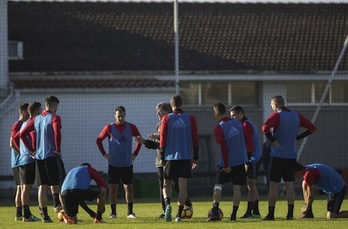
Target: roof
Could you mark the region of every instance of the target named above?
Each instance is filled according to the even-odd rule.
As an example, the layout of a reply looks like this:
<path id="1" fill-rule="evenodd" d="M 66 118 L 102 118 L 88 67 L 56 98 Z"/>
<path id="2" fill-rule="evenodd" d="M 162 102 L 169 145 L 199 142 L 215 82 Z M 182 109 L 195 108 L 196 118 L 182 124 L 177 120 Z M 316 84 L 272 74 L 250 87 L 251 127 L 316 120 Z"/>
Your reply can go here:
<path id="1" fill-rule="evenodd" d="M 77 2 L 8 2 L 9 32 L 9 39 L 23 41 L 24 47 L 24 60 L 10 60 L 9 69 L 11 73 L 26 72 L 63 72 L 100 71 L 174 71 L 173 3 Z M 245 71 L 301 72 L 326 71 L 332 70 L 348 33 L 348 4 L 275 4 L 179 3 L 180 33 L 180 71 L 188 71 L 241 72 Z M 339 70 L 348 70 L 348 59 L 344 58 Z"/>

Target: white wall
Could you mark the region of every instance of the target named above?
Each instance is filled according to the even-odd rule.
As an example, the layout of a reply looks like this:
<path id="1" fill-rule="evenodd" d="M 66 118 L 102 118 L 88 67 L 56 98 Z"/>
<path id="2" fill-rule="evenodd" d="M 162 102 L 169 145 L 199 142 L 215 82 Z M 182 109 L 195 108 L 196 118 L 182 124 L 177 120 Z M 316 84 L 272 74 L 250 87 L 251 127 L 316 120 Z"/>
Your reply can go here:
<path id="1" fill-rule="evenodd" d="M 158 102 L 164 101 L 168 101 L 173 94 L 168 92 L 162 93 L 151 93 L 147 91 L 146 93 L 135 93 L 127 92 L 122 94 L 118 93 L 94 93 L 90 94 L 84 93 L 67 93 L 63 91 L 51 94 L 58 97 L 60 101 L 57 114 L 61 116 L 62 122 L 62 152 L 66 170 L 68 170 L 84 162 L 89 162 L 98 170 L 107 172 L 107 162 L 101 155 L 96 144 L 96 138 L 105 125 L 114 121 L 114 111 L 115 107 L 121 105 L 125 107 L 126 111 L 126 120 L 136 125 L 143 137 L 147 137 L 148 134 L 153 132 L 158 121 L 155 108 Z M 11 126 L 18 118 L 17 108 L 20 103 L 27 102 L 37 101 L 42 103 L 44 108 L 44 100 L 50 94 L 44 93 L 23 93 L 22 91 L 18 102 L 0 122 L 1 126 L 0 131 L 0 138 L 2 141 L 0 148 L 2 156 L 0 162 L 0 176 L 7 175 L 13 175 L 10 166 L 9 139 Z M 134 172 L 155 172 L 155 155 L 154 150 L 148 150 L 143 146 L 134 164 Z M 3 186 L 5 182 L 0 182 L 0 188 L 6 188 L 1 186 Z M 107 149 L 106 143 L 104 148 Z"/>

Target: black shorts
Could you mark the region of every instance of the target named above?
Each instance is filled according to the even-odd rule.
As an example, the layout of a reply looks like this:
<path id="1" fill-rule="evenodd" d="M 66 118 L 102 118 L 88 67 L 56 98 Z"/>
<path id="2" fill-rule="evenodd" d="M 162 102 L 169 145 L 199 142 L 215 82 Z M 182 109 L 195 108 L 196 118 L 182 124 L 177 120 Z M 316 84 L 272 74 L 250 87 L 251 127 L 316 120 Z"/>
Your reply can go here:
<path id="1" fill-rule="evenodd" d="M 64 212 L 69 216 L 73 217 L 73 216 L 77 215 L 80 201 L 92 201 L 96 199 L 100 193 L 101 189 L 99 186 L 90 186 L 89 189 L 85 190 L 72 189 L 64 191 L 62 194 L 63 204 L 64 208 Z"/>
<path id="2" fill-rule="evenodd" d="M 65 171 L 63 162 L 60 157 L 57 157 L 53 156 L 43 160 L 36 160 L 37 182 L 38 185 L 62 185 L 65 175 Z"/>
<path id="3" fill-rule="evenodd" d="M 216 178 L 217 184 L 223 184 L 228 183 L 232 181 L 233 185 L 246 185 L 246 176 L 245 165 L 243 164 L 240 165 L 231 167 L 231 171 L 228 175 L 226 172 L 222 171 L 222 167 L 218 166 L 218 169 Z"/>
<path id="4" fill-rule="evenodd" d="M 170 161 L 166 161 L 166 163 L 164 167 L 164 178 L 170 180 L 174 180 L 178 178 L 191 178 L 192 176 L 192 161 L 190 160 L 168 160 Z"/>
<path id="5" fill-rule="evenodd" d="M 269 180 L 275 182 L 279 183 L 282 179 L 286 182 L 291 182 L 295 181 L 295 171 L 296 159 L 289 159 L 273 157 L 272 156 L 269 167 L 270 168 L 269 173 Z"/>
<path id="6" fill-rule="evenodd" d="M 327 195 L 327 211 L 338 214 L 340 211 L 341 206 L 343 201 L 345 197 L 346 191 L 346 186 L 344 186 L 340 192 L 332 196 L 333 195 Z"/>
<path id="7" fill-rule="evenodd" d="M 246 176 L 250 179 L 256 180 L 258 175 L 259 169 L 262 162 L 261 158 L 260 160 L 255 163 L 251 164 L 247 164 L 248 167 L 247 168 Z"/>
<path id="8" fill-rule="evenodd" d="M 19 167 L 16 167 L 12 168 L 14 180 L 16 185 L 20 185 L 21 183 L 19 173 Z"/>
<path id="9" fill-rule="evenodd" d="M 21 184 L 30 185 L 34 184 L 35 180 L 35 162 L 32 163 L 20 166 L 19 169 L 19 175 L 21 183 Z"/>
<path id="10" fill-rule="evenodd" d="M 119 184 L 120 180 L 123 184 L 133 184 L 133 165 L 132 165 L 128 167 L 114 167 L 110 165 L 109 164 L 108 173 L 108 182 L 111 184 Z"/>

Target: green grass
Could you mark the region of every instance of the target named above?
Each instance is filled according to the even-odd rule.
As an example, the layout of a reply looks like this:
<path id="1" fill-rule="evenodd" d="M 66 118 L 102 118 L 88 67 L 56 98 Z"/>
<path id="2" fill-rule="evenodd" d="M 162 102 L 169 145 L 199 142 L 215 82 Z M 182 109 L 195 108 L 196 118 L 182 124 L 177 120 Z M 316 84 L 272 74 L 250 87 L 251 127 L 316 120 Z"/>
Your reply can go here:
<path id="1" fill-rule="evenodd" d="M 94 224 L 87 214 L 81 208 L 78 217 L 82 221 L 75 225 L 67 225 L 57 220 L 56 216 L 53 212 L 53 207 L 49 205 L 49 213 L 54 222 L 49 224 L 45 224 L 41 222 L 26 223 L 14 221 L 15 211 L 15 207 L 8 203 L 5 207 L 1 202 L 0 212 L 3 228 L 50 228 L 50 229 L 71 227 L 78 228 L 137 228 L 141 229 L 170 228 L 232 228 L 236 229 L 241 228 L 245 229 L 262 228 L 278 228 L 285 229 L 289 228 L 293 229 L 298 228 L 312 229 L 325 228 L 347 228 L 348 219 L 344 219 L 326 220 L 326 200 L 323 198 L 314 202 L 314 219 L 299 220 L 298 217 L 304 200 L 297 200 L 295 203 L 294 215 L 295 219 L 291 221 L 285 220 L 287 209 L 287 204 L 283 197 L 279 199 L 276 206 L 275 221 L 263 221 L 259 219 L 239 219 L 244 213 L 246 209 L 246 200 L 242 201 L 237 215 L 238 219 L 235 223 L 229 220 L 232 205 L 231 201 L 226 201 L 231 198 L 224 197 L 224 201 L 219 204 L 224 213 L 224 217 L 222 221 L 216 222 L 205 222 L 208 210 L 212 207 L 212 200 L 203 200 L 193 199 L 194 207 L 194 214 L 192 219 L 183 220 L 183 223 L 167 222 L 157 218 L 161 212 L 160 205 L 156 200 L 138 200 L 134 205 L 134 211 L 138 217 L 137 219 L 126 219 L 127 206 L 122 199 L 117 207 L 118 218 L 113 220 L 108 219 L 110 205 L 106 206 L 106 211 L 103 218 L 108 222 L 105 224 Z M 265 199 L 260 202 L 260 210 L 263 217 L 267 214 L 268 205 Z M 31 210 L 34 215 L 39 216 L 39 211 L 36 205 L 32 205 Z M 342 206 L 342 210 L 347 210 L 347 204 L 345 200 Z M 177 209 L 173 201 L 173 217 Z M 95 204 L 90 204 L 91 209 L 96 209 Z"/>

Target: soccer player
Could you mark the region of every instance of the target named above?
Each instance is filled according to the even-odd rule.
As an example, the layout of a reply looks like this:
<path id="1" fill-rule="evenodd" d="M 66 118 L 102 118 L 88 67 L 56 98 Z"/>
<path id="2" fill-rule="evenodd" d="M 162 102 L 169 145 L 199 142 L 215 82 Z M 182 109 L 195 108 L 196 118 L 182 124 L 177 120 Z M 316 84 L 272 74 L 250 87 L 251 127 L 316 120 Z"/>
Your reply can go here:
<path id="1" fill-rule="evenodd" d="M 248 157 L 248 161 L 246 164 L 247 177 L 248 199 L 248 203 L 246 213 L 241 218 L 261 218 L 258 202 L 259 202 L 259 194 L 256 185 L 256 181 L 259 168 L 261 164 L 261 148 L 259 140 L 258 130 L 254 123 L 250 119 L 246 117 L 244 113 L 244 109 L 240 106 L 233 106 L 230 111 L 231 118 L 236 118 L 241 121 L 242 121 L 244 132 L 246 147 Z"/>
<path id="2" fill-rule="evenodd" d="M 271 148 L 271 156 L 272 158 L 270 163 L 269 178 L 268 209 L 268 214 L 263 220 L 274 220 L 274 216 L 276 201 L 278 197 L 278 189 L 279 183 L 283 178 L 285 184 L 288 206 L 288 212 L 286 218 L 288 220 L 293 220 L 293 213 L 295 198 L 295 194 L 293 185 L 293 181 L 295 180 L 294 170 L 295 168 L 297 155 L 296 142 L 313 133 L 316 129 L 313 123 L 299 113 L 291 110 L 286 107 L 285 106 L 284 98 L 279 95 L 273 97 L 271 100 L 271 106 L 274 111 L 269 117 L 262 127 L 262 131 L 270 141 L 272 145 Z M 298 134 L 300 127 L 302 127 L 306 130 L 302 133 Z"/>
<path id="3" fill-rule="evenodd" d="M 19 174 L 19 149 L 13 142 L 15 136 L 20 129 L 23 123 L 24 122 L 28 119 L 29 115 L 27 109 L 29 104 L 27 103 L 23 103 L 25 104 L 20 104 L 19 109 L 18 107 L 19 119 L 12 125 L 11 130 L 10 140 L 11 158 L 11 166 L 13 173 L 14 178 L 16 185 L 16 192 L 15 199 L 16 213 L 15 220 L 22 220 L 23 216 L 22 211 L 21 192 L 22 192 L 20 183 Z M 19 145 L 19 142 L 17 142 L 17 146 Z"/>
<path id="4" fill-rule="evenodd" d="M 162 102 L 158 104 L 157 103 L 156 110 L 159 121 L 156 126 L 156 132 L 147 136 L 152 140 L 146 140 L 140 136 L 135 138 L 138 143 L 144 144 L 146 148 L 152 149 L 156 149 L 156 162 L 155 162 L 157 169 L 157 173 L 160 191 L 160 196 L 162 207 L 162 211 L 163 211 L 159 218 L 164 218 L 165 212 L 165 206 L 163 194 L 163 184 L 164 180 L 163 173 L 163 167 L 160 161 L 159 155 L 160 151 L 160 144 L 159 137 L 161 120 L 163 116 L 173 112 L 172 111 L 169 103 L 163 102 Z M 173 181 L 173 189 L 179 194 L 178 180 L 176 179 L 174 180 Z M 185 203 L 185 205 L 191 208 L 193 207 L 192 203 L 189 197 L 187 197 L 187 199 Z"/>
<path id="5" fill-rule="evenodd" d="M 175 95 L 170 99 L 170 103 L 173 113 L 162 116 L 160 131 L 160 154 L 161 164 L 164 165 L 164 177 L 163 194 L 166 207 L 164 219 L 171 222 L 172 218 L 171 212 L 172 208 L 170 204 L 171 196 L 171 185 L 173 180 L 178 179 L 179 192 L 178 197 L 178 209 L 175 221 L 177 222 L 181 222 L 181 216 L 187 197 L 187 184 L 188 178 L 191 178 L 192 174 L 192 169 L 196 167 L 198 160 L 199 142 L 197 125 L 195 117 L 193 115 L 183 112 L 182 107 L 182 100 L 179 95 Z"/>
<path id="6" fill-rule="evenodd" d="M 23 222 L 35 222 L 41 220 L 30 213 L 29 203 L 32 187 L 35 181 L 35 164 L 34 155 L 31 155 L 31 153 L 25 146 L 19 137 L 22 131 L 33 119 L 35 117 L 42 112 L 41 103 L 37 102 L 29 103 L 28 110 L 30 117 L 23 123 L 19 132 L 15 135 L 14 140 L 14 144 L 20 143 L 18 147 L 20 151 L 19 164 L 19 175 L 21 182 L 21 186 L 22 190 L 21 199 L 23 207 L 24 215 Z M 30 142 L 32 146 L 35 144 L 35 140 L 34 131 L 32 131 L 28 137 L 28 141 Z"/>
<path id="7" fill-rule="evenodd" d="M 65 171 L 61 157 L 61 120 L 60 116 L 56 114 L 59 102 L 58 98 L 54 96 L 48 96 L 45 101 L 45 110 L 31 121 L 20 134 L 20 138 L 28 150 L 35 156 L 37 168 L 38 199 L 41 212 L 42 220 L 45 223 L 50 223 L 52 221 L 48 214 L 47 207 L 47 190 L 48 186 L 51 186 L 51 191 L 53 195 L 54 211 L 58 213 L 63 209 L 60 198 L 60 185 L 61 185 L 65 175 Z M 32 147 L 28 140 L 28 136 L 30 135 L 31 131 L 35 131 L 35 148 Z"/>
<path id="8" fill-rule="evenodd" d="M 65 223 L 70 224 L 77 224 L 77 219 L 78 207 L 82 202 L 85 206 L 84 200 L 92 201 L 97 199 L 97 213 L 94 219 L 94 223 L 102 223 L 106 222 L 102 219 L 102 215 L 105 211 L 105 200 L 107 193 L 108 189 L 107 185 L 99 173 L 88 163 L 84 163 L 70 170 L 66 176 L 62 185 L 61 192 L 64 208 L 64 213 L 63 217 Z M 92 178 L 98 185 L 91 185 Z"/>
<path id="9" fill-rule="evenodd" d="M 228 117 L 225 105 L 221 103 L 215 103 L 212 108 L 215 118 L 219 123 L 214 129 L 214 134 L 216 141 L 220 146 L 221 150 L 220 158 L 218 162 L 217 181 L 214 187 L 212 213 L 207 221 L 215 221 L 220 220 L 219 211 L 219 202 L 221 198 L 223 184 L 233 181 L 233 207 L 230 219 L 231 221 L 235 221 L 241 198 L 241 186 L 246 184 L 245 164 L 248 160 L 245 143 L 244 132 L 242 122 L 237 119 L 232 119 Z"/>
<path id="10" fill-rule="evenodd" d="M 336 171 L 330 167 L 324 164 L 319 163 L 309 164 L 303 167 L 303 166 L 297 163 L 296 170 L 296 177 L 303 177 L 302 188 L 305 205 L 301 210 L 301 218 L 314 218 L 312 210 L 312 204 L 314 200 L 315 194 L 315 190 L 321 190 L 326 194 L 327 198 L 327 219 L 340 218 L 348 218 L 348 211 L 340 211 L 341 206 L 346 194 L 346 185 L 344 181 L 340 175 Z"/>
<path id="11" fill-rule="evenodd" d="M 141 144 L 137 143 L 132 153 L 132 147 L 133 137 L 140 136 L 140 133 L 137 127 L 133 124 L 126 121 L 126 110 L 122 105 L 115 108 L 114 118 L 115 116 L 115 122 L 105 125 L 105 126 L 96 139 L 96 143 L 102 155 L 109 162 L 108 171 L 108 179 L 110 190 L 110 196 L 111 214 L 108 218 L 113 219 L 117 217 L 116 208 L 118 184 L 121 179 L 125 192 L 125 199 L 128 205 L 128 214 L 127 218 L 137 218 L 133 211 L 134 194 L 133 189 L 133 163 L 136 158 L 141 147 Z M 102 143 L 105 138 L 108 137 L 109 153 L 106 153 Z"/>

